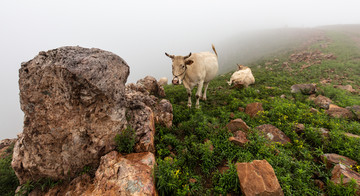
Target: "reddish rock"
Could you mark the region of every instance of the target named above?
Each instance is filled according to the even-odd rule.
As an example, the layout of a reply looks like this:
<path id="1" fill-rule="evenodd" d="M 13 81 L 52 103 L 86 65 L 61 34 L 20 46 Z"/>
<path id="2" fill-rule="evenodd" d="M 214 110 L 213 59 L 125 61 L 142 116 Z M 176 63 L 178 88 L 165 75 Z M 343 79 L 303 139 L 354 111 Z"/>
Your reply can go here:
<path id="1" fill-rule="evenodd" d="M 353 118 L 355 117 L 354 115 L 351 111 L 345 108 L 340 107 L 333 104 L 331 104 L 330 103 L 329 108 L 326 112 L 329 116 L 336 118 L 355 119 Z"/>
<path id="2" fill-rule="evenodd" d="M 353 179 L 356 181 L 357 187 L 357 195 L 360 195 L 360 174 L 350 169 L 344 165 L 340 164 L 337 164 L 334 168 L 332 172 L 332 174 L 331 181 L 335 183 L 336 184 L 341 184 L 341 180 L 345 186 L 348 185 L 352 178 Z"/>
<path id="3" fill-rule="evenodd" d="M 149 92 L 149 94 L 162 97 L 165 97 L 165 93 L 164 89 L 162 85 L 158 84 L 157 80 L 154 77 L 150 76 L 146 76 L 145 78 L 138 80 L 136 84 L 139 85 L 143 86 L 144 89 Z"/>
<path id="4" fill-rule="evenodd" d="M 241 119 L 236 119 L 231 121 L 225 126 L 227 127 L 229 131 L 233 132 L 233 133 L 239 130 L 244 131 L 248 131 L 250 129 L 245 122 Z"/>
<path id="5" fill-rule="evenodd" d="M 245 110 L 245 108 L 241 107 L 240 107 L 237 109 L 241 112 L 244 112 Z"/>
<path id="6" fill-rule="evenodd" d="M 253 196 L 257 195 L 262 196 L 274 195 L 280 196 L 284 195 L 274 171 L 271 165 L 265 160 L 255 160 L 250 163 L 236 163 L 237 172 L 239 179 L 242 193 L 246 196 Z"/>
<path id="7" fill-rule="evenodd" d="M 316 84 L 296 84 L 292 86 L 291 87 L 291 93 L 301 93 L 306 95 L 310 95 L 316 93 L 317 89 L 316 88 Z"/>
<path id="8" fill-rule="evenodd" d="M 92 179 L 86 174 L 76 178 L 69 184 L 57 186 L 51 189 L 43 195 L 74 195 L 84 196 L 91 195 L 89 196 L 106 195 L 156 195 L 155 185 L 155 181 L 153 177 L 153 169 L 155 162 L 155 156 L 150 152 L 127 154 L 129 155 L 123 156 L 114 150 L 101 158 L 101 163 L 95 174 L 94 180 Z M 42 195 L 38 193 L 37 195 Z"/>
<path id="9" fill-rule="evenodd" d="M 285 143 L 291 142 L 290 138 L 289 138 L 280 130 L 274 126 L 270 124 L 266 124 L 256 127 L 257 130 L 261 131 L 264 136 L 269 140 L 273 142 L 278 142 L 282 144 L 287 144 Z"/>
<path id="10" fill-rule="evenodd" d="M 231 142 L 239 146 L 244 146 L 249 140 L 247 138 L 245 133 L 241 131 L 237 131 L 234 133 L 234 137 L 230 137 L 229 140 Z"/>
<path id="11" fill-rule="evenodd" d="M 328 154 L 323 154 L 321 157 L 322 161 L 325 163 L 327 168 L 330 169 L 335 165 L 340 163 L 346 166 L 350 167 L 352 165 L 356 165 L 357 163 L 357 162 L 347 157 L 340 155 L 332 153 L 326 153 Z"/>
<path id="12" fill-rule="evenodd" d="M 255 103 L 251 103 L 246 106 L 245 113 L 252 117 L 256 117 L 260 111 L 261 112 L 264 111 L 263 106 L 262 108 L 262 103 L 256 102 Z"/>
<path id="13" fill-rule="evenodd" d="M 328 109 L 330 104 L 333 103 L 331 102 L 333 101 L 328 98 L 324 96 L 320 95 L 316 97 L 314 101 L 315 105 L 316 105 L 321 108 L 326 109 Z"/>

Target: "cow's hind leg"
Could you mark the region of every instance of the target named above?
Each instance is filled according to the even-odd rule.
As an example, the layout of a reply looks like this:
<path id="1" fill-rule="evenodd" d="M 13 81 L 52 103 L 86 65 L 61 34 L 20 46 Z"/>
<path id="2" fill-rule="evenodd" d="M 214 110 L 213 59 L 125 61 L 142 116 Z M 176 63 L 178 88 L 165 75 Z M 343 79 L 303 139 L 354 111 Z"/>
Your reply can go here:
<path id="1" fill-rule="evenodd" d="M 205 82 L 202 81 L 200 82 L 199 82 L 196 95 L 196 105 L 195 105 L 198 110 L 199 107 L 199 100 L 201 96 L 202 92 L 203 84 Z"/>
<path id="2" fill-rule="evenodd" d="M 202 96 L 202 100 L 206 101 L 207 97 L 207 93 L 206 95 L 208 87 L 209 83 L 210 82 L 205 82 L 204 85 L 204 92 Z"/>

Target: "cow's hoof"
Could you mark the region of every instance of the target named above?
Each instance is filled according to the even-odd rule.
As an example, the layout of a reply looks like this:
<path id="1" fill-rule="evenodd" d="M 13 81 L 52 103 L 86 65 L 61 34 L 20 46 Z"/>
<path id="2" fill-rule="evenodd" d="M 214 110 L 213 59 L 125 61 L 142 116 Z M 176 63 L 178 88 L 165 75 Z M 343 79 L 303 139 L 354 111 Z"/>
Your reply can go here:
<path id="1" fill-rule="evenodd" d="M 191 108 L 191 104 L 187 104 L 187 107 L 190 108 Z"/>
<path id="2" fill-rule="evenodd" d="M 196 109 L 200 109 L 200 106 L 198 105 L 195 106 Z"/>
<path id="3" fill-rule="evenodd" d="M 201 100 L 206 101 L 208 99 L 206 97 L 202 97 Z"/>

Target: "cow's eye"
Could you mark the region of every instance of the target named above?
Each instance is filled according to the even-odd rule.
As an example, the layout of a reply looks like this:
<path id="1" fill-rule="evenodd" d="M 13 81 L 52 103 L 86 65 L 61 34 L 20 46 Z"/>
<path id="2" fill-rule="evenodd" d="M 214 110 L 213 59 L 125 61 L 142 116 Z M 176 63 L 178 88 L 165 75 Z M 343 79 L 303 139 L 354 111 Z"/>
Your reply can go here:
<path id="1" fill-rule="evenodd" d="M 186 67 L 183 65 L 181 65 L 181 68 L 184 69 Z"/>

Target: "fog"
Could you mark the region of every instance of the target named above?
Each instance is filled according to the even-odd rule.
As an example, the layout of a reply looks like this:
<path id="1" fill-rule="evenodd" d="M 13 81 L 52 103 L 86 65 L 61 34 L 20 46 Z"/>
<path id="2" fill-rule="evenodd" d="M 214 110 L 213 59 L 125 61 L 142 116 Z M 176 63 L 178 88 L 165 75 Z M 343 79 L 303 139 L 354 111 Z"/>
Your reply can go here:
<path id="1" fill-rule="evenodd" d="M 184 55 L 190 52 L 211 51 L 211 44 L 214 44 L 219 54 L 221 67 L 221 55 L 226 56 L 224 47 L 234 38 L 241 37 L 245 40 L 253 32 L 269 29 L 291 27 L 308 28 L 321 25 L 344 24 L 355 24 L 360 23 L 359 3 L 355 0 L 350 1 L 300 0 L 289 1 L 283 0 L 268 1 L 204 0 L 185 0 L 181 1 L 167 0 L 137 1 L 122 1 L 108 0 L 102 1 L 86 0 L 53 0 L 49 1 L 31 0 L 1 0 L 0 5 L 0 52 L 1 58 L 0 87 L 1 91 L 0 102 L 1 106 L 0 119 L 0 140 L 6 138 L 15 138 L 18 133 L 22 132 L 23 120 L 23 113 L 20 109 L 18 83 L 18 72 L 21 62 L 30 60 L 37 55 L 39 51 L 45 51 L 63 46 L 77 45 L 90 48 L 94 47 L 113 52 L 123 58 L 130 65 L 130 75 L 127 82 L 135 82 L 144 76 L 149 75 L 159 78 L 165 76 L 171 79 L 171 63 L 163 52 L 179 55 Z"/>

